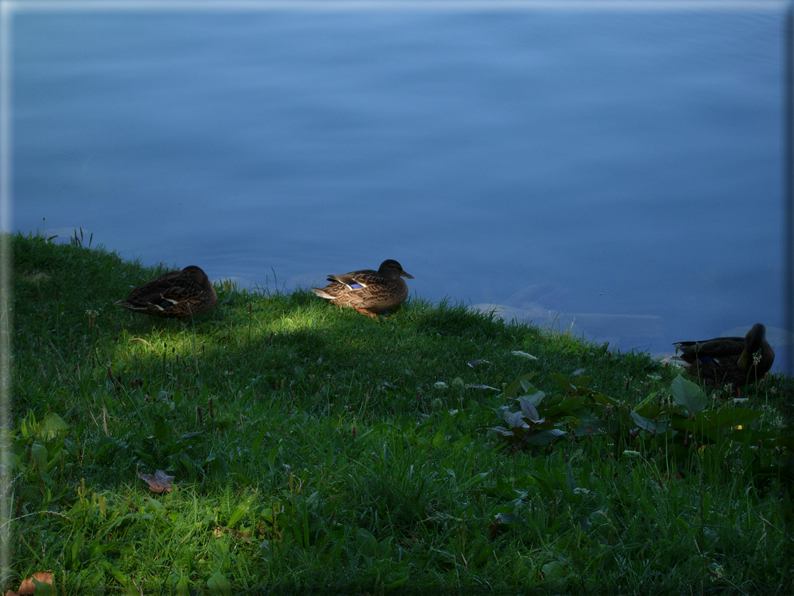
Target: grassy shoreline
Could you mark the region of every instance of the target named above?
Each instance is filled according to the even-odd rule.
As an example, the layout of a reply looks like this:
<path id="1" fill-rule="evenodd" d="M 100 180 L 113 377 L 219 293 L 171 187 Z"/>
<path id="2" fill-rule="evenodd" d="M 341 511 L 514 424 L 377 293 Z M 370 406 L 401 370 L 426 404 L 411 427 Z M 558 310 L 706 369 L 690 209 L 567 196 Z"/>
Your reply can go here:
<path id="1" fill-rule="evenodd" d="M 790 451 L 791 379 L 776 375 L 748 393 L 743 434 L 734 423 L 688 444 L 675 429 L 691 419 L 676 400 L 677 372 L 642 354 L 620 354 L 560 332 L 504 322 L 458 305 L 413 299 L 381 321 L 332 307 L 308 292 L 258 293 L 219 286 L 219 306 L 187 323 L 140 317 L 113 306 L 130 288 L 165 270 L 127 262 L 109 252 L 14 235 L 12 486 L 12 566 L 1 587 L 13 589 L 35 572 L 52 569 L 59 593 L 317 593 L 510 592 L 664 594 L 785 592 L 792 589 L 792 521 Z M 518 395 L 532 396 L 545 420 L 531 429 L 505 423 L 504 410 L 519 410 Z M 705 413 L 717 420 L 734 411 L 728 395 L 708 389 Z M 155 494 L 137 475 L 160 470 L 174 477 L 174 491 Z M 584 418 L 596 432 L 581 432 Z"/>

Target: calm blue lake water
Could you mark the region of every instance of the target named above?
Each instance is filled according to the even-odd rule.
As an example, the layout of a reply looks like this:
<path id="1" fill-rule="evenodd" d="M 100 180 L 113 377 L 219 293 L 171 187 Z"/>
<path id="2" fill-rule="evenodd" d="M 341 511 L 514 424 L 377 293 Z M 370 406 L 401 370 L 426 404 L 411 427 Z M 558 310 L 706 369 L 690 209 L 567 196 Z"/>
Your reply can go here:
<path id="1" fill-rule="evenodd" d="M 698 12 L 452 11 L 288 11 L 143 13 L 139 12 L 17 13 L 13 21 L 14 230 L 84 230 L 112 251 L 148 264 L 199 265 L 213 278 L 234 277 L 251 284 L 291 288 L 323 282 L 326 274 L 378 266 L 385 258 L 396 258 L 416 279 L 408 283 L 416 296 L 437 301 L 447 297 L 473 305 L 498 304 L 502 313 L 565 326 L 620 347 L 668 351 L 675 340 L 708 338 L 763 322 L 779 355 L 784 350 L 782 281 L 782 10 Z"/>

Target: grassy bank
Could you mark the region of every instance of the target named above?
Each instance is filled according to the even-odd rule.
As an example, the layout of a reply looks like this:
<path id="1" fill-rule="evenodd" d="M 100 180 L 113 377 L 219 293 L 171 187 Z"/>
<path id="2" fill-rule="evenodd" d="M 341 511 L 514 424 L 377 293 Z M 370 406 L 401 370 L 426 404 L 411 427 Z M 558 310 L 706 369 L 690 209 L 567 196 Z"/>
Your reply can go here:
<path id="1" fill-rule="evenodd" d="M 52 569 L 59 593 L 231 594 L 303 591 L 307 593 L 510 593 L 725 594 L 788 593 L 792 588 L 791 432 L 786 423 L 792 398 L 791 379 L 774 376 L 747 393 L 748 403 L 733 403 L 729 390 L 705 392 L 645 355 L 619 354 L 559 332 L 503 322 L 454 304 L 433 305 L 415 298 L 381 321 L 330 306 L 310 293 L 255 293 L 220 287 L 218 307 L 188 323 L 140 317 L 112 305 L 130 289 L 160 272 L 78 244 L 55 245 L 39 237 L 14 236 L 12 461 L 12 567 L 1 588 L 13 588 L 35 572 Z M 155 494 L 139 476 L 161 470 L 172 476 L 174 490 Z"/>

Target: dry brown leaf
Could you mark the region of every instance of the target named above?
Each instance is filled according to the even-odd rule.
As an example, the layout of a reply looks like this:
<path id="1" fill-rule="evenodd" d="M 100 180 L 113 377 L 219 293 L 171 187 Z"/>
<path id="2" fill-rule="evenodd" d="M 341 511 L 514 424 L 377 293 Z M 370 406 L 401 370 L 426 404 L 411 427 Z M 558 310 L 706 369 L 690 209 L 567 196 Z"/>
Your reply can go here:
<path id="1" fill-rule="evenodd" d="M 51 585 L 53 584 L 53 578 L 52 571 L 49 570 L 44 572 L 36 572 L 29 578 L 24 579 L 21 583 L 17 593 L 12 590 L 7 590 L 4 596 L 12 596 L 33 595 L 35 592 L 34 578 L 38 583 L 45 583 Z"/>
<path id="2" fill-rule="evenodd" d="M 138 476 L 147 483 L 152 491 L 158 493 L 166 492 L 166 493 L 170 492 L 173 488 L 171 484 L 175 477 L 173 476 L 169 476 L 162 470 L 157 470 L 154 475 L 144 474 L 138 471 Z"/>

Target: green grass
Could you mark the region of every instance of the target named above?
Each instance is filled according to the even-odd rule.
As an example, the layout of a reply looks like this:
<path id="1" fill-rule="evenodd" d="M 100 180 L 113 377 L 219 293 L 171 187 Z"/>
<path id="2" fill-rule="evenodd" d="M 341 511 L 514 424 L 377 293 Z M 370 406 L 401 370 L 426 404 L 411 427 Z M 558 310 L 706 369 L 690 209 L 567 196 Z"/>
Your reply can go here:
<path id="1" fill-rule="evenodd" d="M 643 354 L 620 354 L 560 331 L 507 323 L 449 302 L 434 305 L 415 297 L 380 321 L 336 308 L 304 291 L 285 294 L 218 287 L 219 306 L 187 323 L 141 317 L 113 306 L 130 288 L 164 271 L 126 262 L 106 251 L 16 235 L 13 244 L 13 398 L 10 568 L 1 587 L 14 589 L 33 572 L 53 569 L 58 593 L 234 594 L 290 592 L 364 594 L 434 593 L 719 594 L 788 593 L 792 588 L 791 415 L 792 380 L 779 375 L 748 391 L 754 418 L 738 432 L 735 420 L 709 432 L 705 420 L 720 417 L 726 392 L 695 393 L 675 379 L 678 373 Z M 549 426 L 566 432 L 552 443 L 533 443 L 527 431 L 499 433 L 504 407 L 517 412 L 519 394 L 547 395 L 538 407 Z M 174 477 L 175 491 L 156 495 L 136 475 L 161 469 Z M 654 417 L 680 429 L 699 421 L 692 431 L 637 430 Z M 708 401 L 702 417 L 689 415 L 679 399 Z M 584 418 L 599 432 L 575 432 Z"/>

